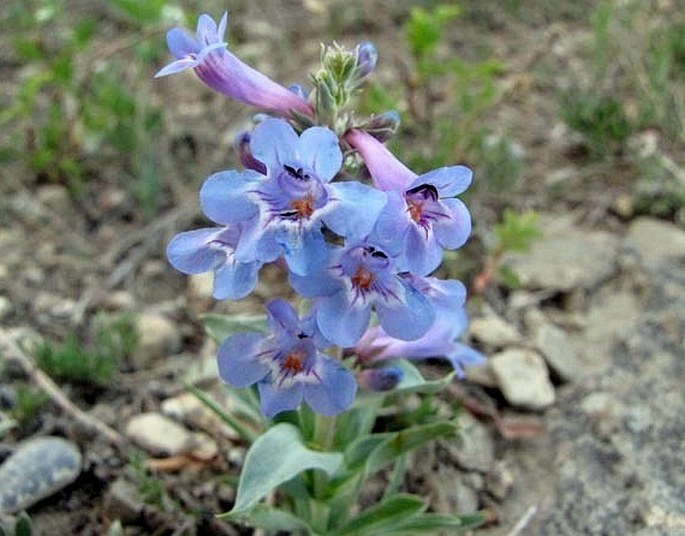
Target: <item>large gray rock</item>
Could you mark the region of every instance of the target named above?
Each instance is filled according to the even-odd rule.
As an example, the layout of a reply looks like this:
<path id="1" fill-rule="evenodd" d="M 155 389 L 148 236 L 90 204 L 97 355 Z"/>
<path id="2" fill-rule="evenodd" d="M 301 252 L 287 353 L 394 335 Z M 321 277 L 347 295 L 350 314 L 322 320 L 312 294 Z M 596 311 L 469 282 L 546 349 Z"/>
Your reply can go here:
<path id="1" fill-rule="evenodd" d="M 547 217 L 543 219 L 544 236 L 533 243 L 530 251 L 524 254 L 513 254 L 507 257 L 507 261 L 519 278 L 522 285 L 528 288 L 539 288 L 569 291 L 575 288 L 591 289 L 611 276 L 614 271 L 619 244 L 618 239 L 613 235 L 599 231 L 589 231 L 576 228 L 565 220 L 548 226 L 546 222 L 551 218 Z"/>
<path id="2" fill-rule="evenodd" d="M 611 317 L 596 316 L 592 322 L 605 322 L 604 335 L 610 337 L 611 343 L 603 348 L 608 365 L 600 371 L 557 391 L 557 404 L 546 413 L 547 434 L 518 448 L 504 450 L 505 460 L 512 469 L 516 484 L 499 509 L 501 525 L 493 534 L 509 534 L 532 506 L 535 513 L 521 532 L 531 536 L 620 535 L 630 534 L 668 536 L 685 534 L 685 401 L 683 388 L 685 375 L 685 282 L 681 261 L 668 256 L 659 263 L 646 263 L 642 299 L 634 298 L 639 314 L 627 329 L 621 329 L 620 305 L 633 302 L 624 296 L 604 312 Z M 591 296 L 591 310 L 599 311 L 610 295 L 601 292 Z"/>
<path id="3" fill-rule="evenodd" d="M 61 438 L 55 437 L 39 437 L 23 443 L 15 453 L 8 458 L 0 468 L 0 513 L 10 514 L 23 510 L 48 497 L 72 483 L 80 475 L 82 459 L 80 452 L 75 445 Z"/>
<path id="4" fill-rule="evenodd" d="M 643 217 L 635 220 L 630 226 L 623 243 L 624 247 L 638 254 L 644 261 L 652 263 L 659 262 L 669 258 L 685 258 L 685 231 L 670 223 L 650 218 Z"/>

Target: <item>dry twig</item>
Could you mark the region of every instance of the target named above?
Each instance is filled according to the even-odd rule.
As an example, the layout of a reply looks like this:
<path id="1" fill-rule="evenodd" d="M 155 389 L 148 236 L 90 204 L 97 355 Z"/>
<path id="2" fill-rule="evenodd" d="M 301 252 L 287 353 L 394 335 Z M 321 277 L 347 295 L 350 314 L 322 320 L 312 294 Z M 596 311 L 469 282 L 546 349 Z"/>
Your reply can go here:
<path id="1" fill-rule="evenodd" d="M 98 419 L 84 412 L 73 403 L 50 377 L 40 370 L 31 357 L 24 352 L 14 338 L 7 334 L 4 330 L 0 330 L 0 347 L 4 348 L 6 358 L 14 359 L 34 382 L 49 395 L 52 400 L 66 413 L 77 421 L 87 429 L 101 435 L 116 447 L 120 448 L 128 445 L 128 440 L 122 435 Z"/>

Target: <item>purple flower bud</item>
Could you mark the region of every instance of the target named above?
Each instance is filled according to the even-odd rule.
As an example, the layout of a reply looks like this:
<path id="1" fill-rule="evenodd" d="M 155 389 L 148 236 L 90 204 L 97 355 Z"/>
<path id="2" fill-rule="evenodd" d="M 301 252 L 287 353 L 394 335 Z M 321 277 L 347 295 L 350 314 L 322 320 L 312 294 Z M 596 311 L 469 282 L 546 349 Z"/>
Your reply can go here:
<path id="1" fill-rule="evenodd" d="M 356 51 L 357 59 L 356 66 L 358 70 L 358 78 L 360 79 L 365 77 L 373 71 L 376 65 L 378 57 L 377 49 L 373 43 L 366 41 L 357 45 Z"/>
<path id="2" fill-rule="evenodd" d="M 299 84 L 293 84 L 289 86 L 288 87 L 289 92 L 290 91 L 301 98 L 306 101 L 307 100 L 309 96 L 307 91 L 306 91 L 304 87 Z"/>
<path id="3" fill-rule="evenodd" d="M 213 89 L 229 97 L 255 107 L 286 117 L 290 116 L 292 110 L 302 115 L 313 117 L 313 109 L 306 100 L 244 63 L 228 50 L 224 38 L 228 14 L 224 13 L 219 25 L 207 14 L 200 15 L 198 22 L 196 36 L 192 36 L 188 31 L 182 28 L 173 28 L 167 34 L 168 49 L 177 58 L 158 72 L 155 76 L 159 77 L 177 73 L 191 68 L 202 81 Z"/>
<path id="4" fill-rule="evenodd" d="M 243 131 L 237 135 L 234 141 L 234 146 L 240 161 L 246 169 L 252 169 L 263 175 L 266 175 L 266 166 L 261 162 L 253 157 L 250 147 L 251 134 L 247 131 Z"/>
<path id="5" fill-rule="evenodd" d="M 396 110 L 391 110 L 375 116 L 357 127 L 355 127 L 359 130 L 365 131 L 381 142 L 385 142 L 395 135 L 400 125 L 401 119 L 399 114 Z"/>
<path id="6" fill-rule="evenodd" d="M 358 384 L 362 387 L 374 391 L 389 391 L 393 389 L 400 383 L 403 378 L 404 374 L 403 370 L 398 367 L 386 367 L 380 368 L 369 369 L 358 372 L 356 376 Z"/>

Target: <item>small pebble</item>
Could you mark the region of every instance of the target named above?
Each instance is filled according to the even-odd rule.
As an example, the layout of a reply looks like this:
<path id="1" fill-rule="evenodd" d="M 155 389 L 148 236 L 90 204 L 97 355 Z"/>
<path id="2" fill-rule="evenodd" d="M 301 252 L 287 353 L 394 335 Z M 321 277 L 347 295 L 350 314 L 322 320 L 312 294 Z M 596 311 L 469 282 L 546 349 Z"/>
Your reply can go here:
<path id="1" fill-rule="evenodd" d="M 172 456 L 187 452 L 192 448 L 193 437 L 191 432 L 172 420 L 160 414 L 152 412 L 138 415 L 132 418 L 126 426 L 125 431 L 126 435 L 142 448 L 154 455 L 167 455 Z"/>
<path id="2" fill-rule="evenodd" d="M 26 442 L 0 466 L 0 513 L 10 514 L 23 510 L 48 497 L 72 483 L 81 473 L 82 455 L 74 444 L 58 437 L 39 437 Z"/>
<path id="3" fill-rule="evenodd" d="M 510 404 L 536 410 L 543 409 L 554 403 L 555 399 L 555 390 L 549 378 L 548 369 L 542 357 L 534 351 L 522 349 L 509 349 L 491 357 L 489 363 L 504 396 Z"/>
<path id="4" fill-rule="evenodd" d="M 480 318 L 473 319 L 469 327 L 469 332 L 472 337 L 481 342 L 491 347 L 500 348 L 518 343 L 522 340 L 521 335 L 515 327 L 508 323 L 498 316 L 493 314 Z"/>

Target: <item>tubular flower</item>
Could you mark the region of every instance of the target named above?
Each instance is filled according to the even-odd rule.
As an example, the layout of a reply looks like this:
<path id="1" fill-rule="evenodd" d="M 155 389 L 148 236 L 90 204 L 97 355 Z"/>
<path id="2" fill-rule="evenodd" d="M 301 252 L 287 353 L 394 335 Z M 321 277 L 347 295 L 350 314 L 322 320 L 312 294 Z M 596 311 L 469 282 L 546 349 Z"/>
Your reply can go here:
<path id="1" fill-rule="evenodd" d="M 469 212 L 463 202 L 455 197 L 467 189 L 472 179 L 472 171 L 464 166 L 443 167 L 418 176 L 392 155 L 383 144 L 366 132 L 351 129 L 345 138 L 361 155 L 377 187 L 390 193 L 386 209 L 379 219 L 377 232 L 382 236 L 405 236 L 406 268 L 414 274 L 427 275 L 438 267 L 441 261 L 443 249 L 457 249 L 465 243 L 471 231 L 471 220 Z"/>
<path id="2" fill-rule="evenodd" d="M 248 295 L 255 288 L 257 281 L 257 276 L 261 263 L 256 261 L 248 262 L 237 262 L 234 254 L 242 232 L 242 227 L 237 224 L 232 226 L 204 228 L 177 234 L 169 243 L 167 249 L 167 256 L 171 265 L 178 270 L 186 274 L 197 274 L 214 271 L 214 281 L 213 296 L 217 299 L 240 299 Z"/>
<path id="3" fill-rule="evenodd" d="M 255 159 L 251 152 L 250 147 L 251 134 L 247 131 L 241 131 L 234 139 L 234 147 L 237 155 L 241 163 L 246 169 L 250 169 L 256 171 L 262 175 L 266 175 L 266 168 L 263 163 L 260 162 Z"/>
<path id="4" fill-rule="evenodd" d="M 357 182 L 330 182 L 340 169 L 342 156 L 336 135 L 327 128 L 313 127 L 306 130 L 299 137 L 287 122 L 277 119 L 268 119 L 257 125 L 250 142 L 251 156 L 264 165 L 266 176 L 246 171 L 237 178 L 235 173 L 221 173 L 209 178 L 203 186 L 200 195 L 209 217 L 222 223 L 248 219 L 246 230 L 236 251 L 236 259 L 245 262 L 257 259 L 268 263 L 283 254 L 291 271 L 304 276 L 327 257 L 328 249 L 321 231 L 323 223 L 335 233 L 345 237 L 361 237 L 370 232 L 387 199 L 386 194 Z"/>
<path id="5" fill-rule="evenodd" d="M 403 358 L 408 359 L 445 358 L 451 363 L 458 377 L 464 377 L 463 367 L 481 363 L 486 360 L 480 353 L 457 340 L 467 328 L 468 320 L 464 305 L 466 294 L 465 287 L 457 280 L 441 281 L 435 278 L 425 278 L 413 277 L 413 284 L 422 291 L 434 308 L 436 315 L 435 322 L 423 337 L 412 341 L 402 341 L 388 335 L 382 326 L 374 326 L 368 329 L 354 349 L 360 361 L 367 364 L 389 359 Z"/>
<path id="6" fill-rule="evenodd" d="M 299 95 L 278 84 L 263 74 L 244 63 L 228 50 L 224 39 L 227 23 L 227 13 L 224 13 L 218 25 L 209 15 L 203 14 L 199 17 L 195 37 L 183 28 L 172 28 L 167 34 L 167 42 L 169 50 L 176 59 L 158 72 L 156 78 L 192 69 L 203 82 L 216 91 L 241 102 L 288 118 L 293 110 L 305 116 L 314 117 L 313 108 Z"/>
<path id="7" fill-rule="evenodd" d="M 269 418 L 281 412 L 295 409 L 304 401 L 317 413 L 328 415 L 338 414 L 350 406 L 355 398 L 357 386 L 354 376 L 338 362 L 319 351 L 329 345 L 318 330 L 315 321 L 310 317 L 300 320 L 292 307 L 284 300 L 272 300 L 267 306 L 271 334 L 267 335 L 256 332 L 241 333 L 230 337 L 223 342 L 219 349 L 218 362 L 220 376 L 227 383 L 235 387 L 246 387 L 256 383 L 260 394 L 262 412 Z"/>
<path id="8" fill-rule="evenodd" d="M 344 248 L 334 248 L 324 268 L 305 277 L 290 273 L 290 285 L 302 296 L 316 299 L 316 317 L 319 328 L 324 336 L 336 344 L 345 347 L 353 346 L 360 338 L 368 326 L 372 310 L 376 312 L 380 323 L 388 334 L 404 340 L 412 340 L 423 336 L 433 323 L 435 314 L 432 306 L 422 292 L 414 286 L 411 280 L 396 271 L 396 261 L 391 249 L 383 250 L 374 243 L 372 237 L 362 241 L 352 242 Z"/>

